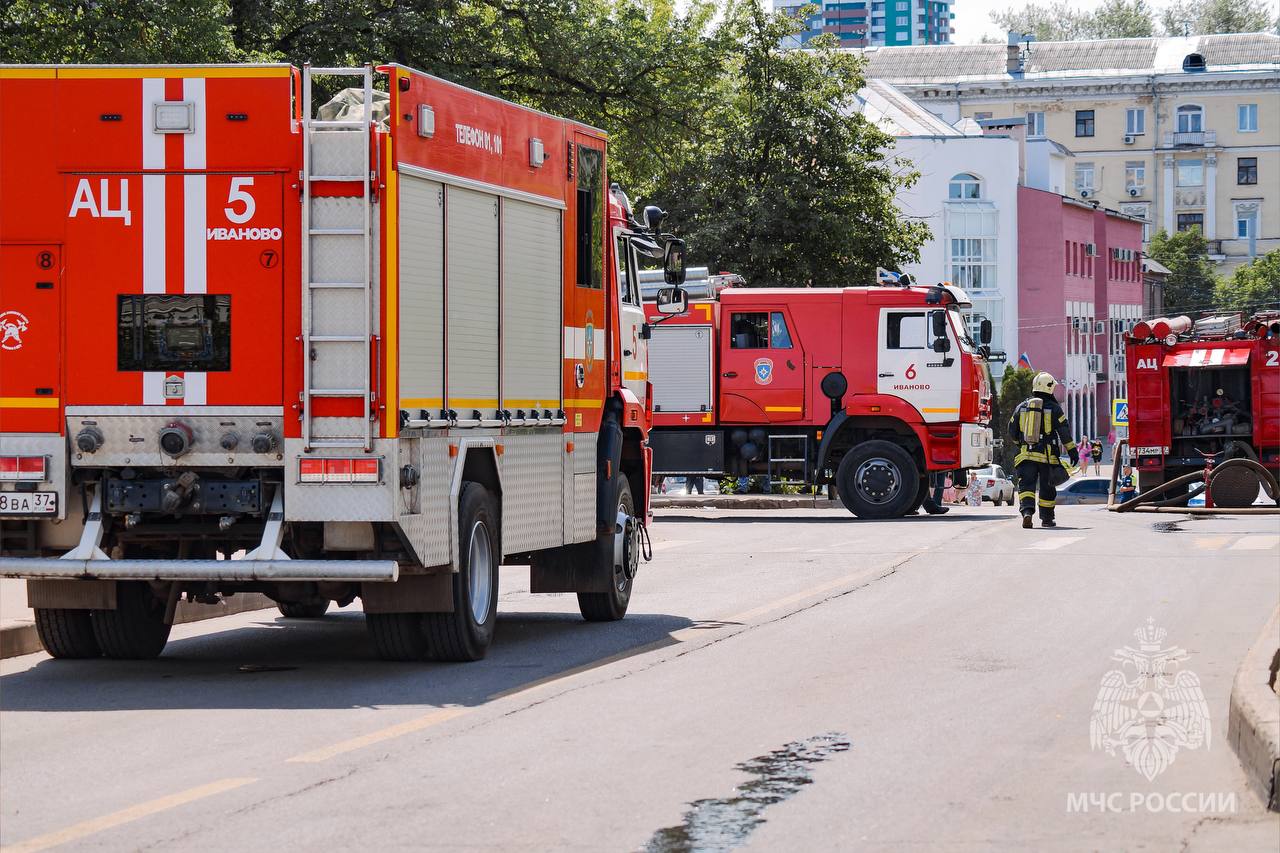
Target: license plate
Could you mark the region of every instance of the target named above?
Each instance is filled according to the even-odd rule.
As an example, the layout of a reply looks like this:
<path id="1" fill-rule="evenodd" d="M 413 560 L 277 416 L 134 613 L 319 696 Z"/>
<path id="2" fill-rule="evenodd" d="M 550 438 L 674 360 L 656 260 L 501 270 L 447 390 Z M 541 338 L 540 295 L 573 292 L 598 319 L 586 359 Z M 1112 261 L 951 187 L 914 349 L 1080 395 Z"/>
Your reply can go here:
<path id="1" fill-rule="evenodd" d="M 0 492 L 0 514 L 9 515 L 35 515 L 56 514 L 58 492 Z"/>
<path id="2" fill-rule="evenodd" d="M 1153 447 L 1138 447 L 1134 448 L 1134 453 L 1137 455 L 1146 455 L 1150 456 L 1163 455 L 1165 451 L 1164 447 L 1155 446 Z"/>

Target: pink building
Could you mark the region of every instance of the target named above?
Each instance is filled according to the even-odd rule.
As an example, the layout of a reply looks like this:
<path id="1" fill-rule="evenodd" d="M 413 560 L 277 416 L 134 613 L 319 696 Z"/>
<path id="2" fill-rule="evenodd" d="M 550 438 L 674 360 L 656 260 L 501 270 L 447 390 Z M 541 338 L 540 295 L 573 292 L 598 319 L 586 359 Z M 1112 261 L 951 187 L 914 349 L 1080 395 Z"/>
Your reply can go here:
<path id="1" fill-rule="evenodd" d="M 1122 334 L 1142 316 L 1143 288 L 1141 265 L 1142 221 L 1089 203 L 1025 185 L 1018 187 L 1018 304 L 1020 353 L 1008 353 L 1011 363 L 1025 352 L 1034 369 L 1050 371 L 1066 389 L 1064 406 L 1077 437 L 1084 435 L 1106 437 L 1110 431 L 1112 400 L 1127 398 Z"/>

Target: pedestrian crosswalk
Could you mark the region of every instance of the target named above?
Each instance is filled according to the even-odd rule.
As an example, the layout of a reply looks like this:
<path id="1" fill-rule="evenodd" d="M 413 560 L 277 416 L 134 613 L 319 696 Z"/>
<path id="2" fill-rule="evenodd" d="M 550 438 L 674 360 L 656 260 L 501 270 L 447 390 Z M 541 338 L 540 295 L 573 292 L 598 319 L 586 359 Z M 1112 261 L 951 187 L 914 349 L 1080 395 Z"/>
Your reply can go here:
<path id="1" fill-rule="evenodd" d="M 1280 535 L 1262 534 L 1235 534 L 1197 537 L 1191 541 L 1193 548 L 1198 551 L 1258 552 L 1272 550 L 1280 550 Z M 1051 535 L 1023 546 L 1020 550 L 1027 551 L 1055 551 L 1083 541 L 1087 537 Z"/>

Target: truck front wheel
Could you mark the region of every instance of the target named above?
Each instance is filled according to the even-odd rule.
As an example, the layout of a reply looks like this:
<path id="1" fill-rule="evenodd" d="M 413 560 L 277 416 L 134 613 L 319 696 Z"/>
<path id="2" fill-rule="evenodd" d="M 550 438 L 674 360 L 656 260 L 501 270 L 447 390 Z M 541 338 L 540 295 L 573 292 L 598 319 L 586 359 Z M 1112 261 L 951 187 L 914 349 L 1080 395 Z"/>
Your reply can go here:
<path id="1" fill-rule="evenodd" d="M 619 621 L 626 613 L 638 564 L 640 547 L 638 523 L 635 519 L 635 505 L 627 477 L 618 476 L 615 505 L 617 518 L 626 518 L 620 531 L 616 529 L 612 534 L 600 537 L 591 545 L 595 570 L 607 572 L 609 579 L 608 590 L 603 592 L 581 592 L 577 594 L 581 614 L 588 622 Z"/>
<path id="2" fill-rule="evenodd" d="M 34 612 L 37 633 L 45 649 L 53 658 L 74 659 L 95 658 L 102 654 L 94 633 L 89 610 L 71 609 L 51 609 L 37 608 Z"/>
<path id="3" fill-rule="evenodd" d="M 837 469 L 836 477 L 840 495 L 846 507 L 859 518 L 876 519 L 901 517 L 910 509 L 920 489 L 920 471 L 909 453 L 901 446 L 885 440 L 872 440 L 857 445 L 845 453 Z"/>
<path id="4" fill-rule="evenodd" d="M 113 610 L 92 610 L 92 627 L 97 642 L 106 657 L 116 659 L 149 659 L 159 656 L 166 644 L 172 627 L 164 622 L 166 602 L 154 594 L 149 583 L 132 581 L 117 583 L 117 608 Z"/>

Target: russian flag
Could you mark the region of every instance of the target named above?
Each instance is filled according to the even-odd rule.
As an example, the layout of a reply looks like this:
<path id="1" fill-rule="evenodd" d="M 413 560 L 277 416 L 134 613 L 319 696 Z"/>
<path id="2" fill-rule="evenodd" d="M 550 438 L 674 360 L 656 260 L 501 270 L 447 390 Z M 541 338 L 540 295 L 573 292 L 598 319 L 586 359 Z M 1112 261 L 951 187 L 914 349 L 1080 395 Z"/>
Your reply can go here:
<path id="1" fill-rule="evenodd" d="M 1022 352 L 1018 360 L 1017 367 L 1020 369 L 1033 369 L 1029 356 L 1026 352 Z"/>

